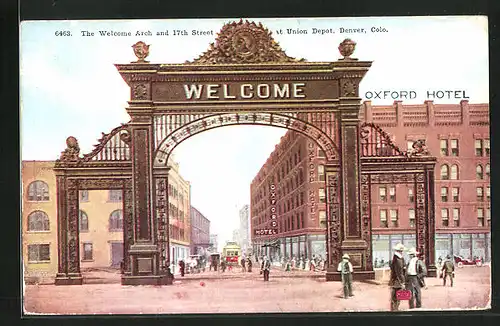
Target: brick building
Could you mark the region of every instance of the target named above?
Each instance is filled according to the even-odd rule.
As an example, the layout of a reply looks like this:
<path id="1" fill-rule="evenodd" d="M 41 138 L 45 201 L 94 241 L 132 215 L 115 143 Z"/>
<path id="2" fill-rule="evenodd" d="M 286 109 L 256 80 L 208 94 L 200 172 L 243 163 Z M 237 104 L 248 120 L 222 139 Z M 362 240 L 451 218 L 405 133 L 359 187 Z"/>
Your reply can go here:
<path id="1" fill-rule="evenodd" d="M 56 179 L 54 171 L 54 161 L 22 161 L 22 222 L 22 249 L 24 276 L 27 281 L 38 282 L 52 282 L 58 270 L 57 257 L 58 253 L 57 232 L 57 222 Z M 122 190 L 84 190 L 79 193 L 80 266 L 83 272 L 89 268 L 118 268 L 123 258 L 123 215 Z M 189 255 L 190 227 L 188 211 L 185 207 L 190 207 L 189 183 L 183 180 L 179 173 L 177 164 L 172 160 L 169 180 L 171 191 L 170 205 L 171 215 L 170 242 L 173 260 Z"/>
<path id="2" fill-rule="evenodd" d="M 389 134 L 396 145 L 403 149 L 410 147 L 417 140 L 424 139 L 431 154 L 437 157 L 435 178 L 436 258 L 450 254 L 456 254 L 469 258 L 476 256 L 491 260 L 490 207 L 490 175 L 489 108 L 487 104 L 470 104 L 466 101 L 456 104 L 439 105 L 429 101 L 419 105 L 404 105 L 400 100 L 389 106 L 374 106 L 368 101 L 361 106 L 360 115 L 362 121 L 373 122 L 381 127 Z M 254 250 L 265 251 L 272 255 L 276 253 L 287 256 L 300 256 L 325 255 L 325 231 L 326 221 L 323 158 L 322 152 L 314 142 L 289 130 L 251 183 L 251 225 Z M 378 266 L 388 262 L 392 248 L 396 243 L 401 242 L 408 246 L 415 246 L 415 208 L 413 186 L 395 184 L 372 187 L 372 201 L 373 257 Z M 270 214 L 269 209 L 269 190 L 272 184 L 276 185 L 278 230 L 273 236 L 256 235 L 255 231 L 268 226 Z M 261 248 L 266 244 L 272 244 L 267 248 Z"/>
<path id="3" fill-rule="evenodd" d="M 191 212 L 190 210 L 191 218 L 191 254 L 203 254 L 205 250 L 209 248 L 210 244 L 210 220 L 207 218 L 195 208 L 191 205 Z"/>

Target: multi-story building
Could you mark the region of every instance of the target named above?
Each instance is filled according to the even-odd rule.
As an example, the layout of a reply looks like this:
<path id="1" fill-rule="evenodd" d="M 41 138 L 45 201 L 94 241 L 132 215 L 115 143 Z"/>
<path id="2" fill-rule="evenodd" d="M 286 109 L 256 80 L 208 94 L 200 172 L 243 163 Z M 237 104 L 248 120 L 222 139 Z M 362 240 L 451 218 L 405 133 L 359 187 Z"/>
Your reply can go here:
<path id="1" fill-rule="evenodd" d="M 436 259 L 451 253 L 470 258 L 476 256 L 491 260 L 490 243 L 490 173 L 489 108 L 487 104 L 470 104 L 466 101 L 456 104 L 439 105 L 429 101 L 419 105 L 403 105 L 400 101 L 388 106 L 374 106 L 368 101 L 361 106 L 360 115 L 362 121 L 373 122 L 385 130 L 397 146 L 403 149 L 410 148 L 416 140 L 424 139 L 431 154 L 437 157 L 435 176 Z M 314 254 L 325 255 L 325 232 L 326 222 L 324 172 L 324 155 L 314 142 L 289 130 L 251 183 L 251 217 L 252 241 L 255 250 L 269 254 L 277 253 L 288 257 L 305 255 L 310 257 Z M 378 265 L 388 262 L 392 248 L 396 243 L 401 242 L 408 246 L 415 246 L 415 190 L 412 186 L 396 184 L 372 187 L 372 239 L 373 253 Z M 277 232 L 271 236 L 258 234 L 259 229 L 270 227 L 269 193 L 273 184 L 277 195 Z"/>
<path id="2" fill-rule="evenodd" d="M 245 205 L 240 209 L 239 213 L 240 221 L 239 233 L 240 237 L 240 244 L 242 251 L 244 254 L 249 253 L 250 243 L 250 230 L 249 226 L 250 224 L 249 217 L 250 219 L 249 209 L 249 205 Z"/>
<path id="3" fill-rule="evenodd" d="M 490 203 L 490 139 L 489 104 L 471 104 L 467 101 L 462 101 L 458 104 L 435 104 L 431 100 L 419 105 L 405 105 L 397 100 L 392 106 L 372 106 L 370 102 L 365 102 L 360 112 L 363 119 L 377 124 L 390 134 L 395 144 L 402 149 L 410 149 L 415 140 L 424 139 L 431 155 L 438 157 L 435 172 L 435 193 L 436 259 L 451 254 L 461 255 L 467 258 L 482 257 L 487 261 L 491 260 Z M 415 211 L 414 206 L 414 189 L 405 185 L 389 185 L 372 188 L 373 244 L 374 258 L 387 262 L 389 258 L 388 253 L 394 244 L 401 241 L 414 244 Z"/>
<path id="4" fill-rule="evenodd" d="M 232 237 L 232 241 L 235 242 L 241 247 L 241 238 L 240 231 L 239 229 L 235 229 L 234 231 L 233 229 Z"/>
<path id="5" fill-rule="evenodd" d="M 27 281 L 39 281 L 43 282 L 53 280 L 57 272 L 57 223 L 56 178 L 53 170 L 55 161 L 22 161 L 22 244 L 24 274 Z M 80 264 L 83 272 L 90 268 L 119 268 L 123 257 L 123 214 L 122 191 L 116 190 L 86 190 L 79 193 Z M 171 199 L 172 212 L 178 212 L 177 218 L 171 218 L 171 244 L 172 248 L 183 246 L 188 248 L 189 240 L 185 235 L 190 233 L 189 226 L 189 215 L 185 216 L 184 212 L 188 212 L 184 207 L 190 207 L 189 198 L 189 184 L 184 181 L 178 173 L 178 166 L 172 162 L 172 168 L 170 174 L 170 179 L 184 198 L 176 200 L 174 195 Z M 181 215 L 184 219 L 183 224 L 176 223 Z M 189 255 L 189 249 L 184 254 Z"/>
<path id="6" fill-rule="evenodd" d="M 177 267 L 179 260 L 184 260 L 190 255 L 191 223 L 190 213 L 191 209 L 190 200 L 190 183 L 184 180 L 179 173 L 179 164 L 172 159 L 169 164 L 170 169 L 169 174 L 169 187 L 168 191 L 169 195 L 169 216 L 171 228 L 170 229 L 170 240 L 171 262 Z"/>
<path id="7" fill-rule="evenodd" d="M 216 234 L 210 234 L 210 247 L 212 252 L 219 252 L 218 239 L 218 235 Z"/>
<path id="8" fill-rule="evenodd" d="M 191 205 L 191 253 L 203 255 L 210 245 L 210 221 L 201 213 L 195 208 Z"/>
<path id="9" fill-rule="evenodd" d="M 322 164 L 325 156 L 323 151 L 311 140 L 294 131 L 288 131 L 283 137 L 254 179 L 251 184 L 251 235 L 254 254 L 260 255 L 264 252 L 273 258 L 278 255 L 293 257 L 320 255 L 325 258 L 326 201 L 324 168 Z M 272 224 L 271 217 L 275 208 L 277 219 L 276 234 L 271 236 L 258 234 L 261 229 L 270 228 Z M 271 205 L 271 196 L 275 196 L 276 201 L 274 205 Z M 279 240 L 269 244 L 271 239 Z"/>

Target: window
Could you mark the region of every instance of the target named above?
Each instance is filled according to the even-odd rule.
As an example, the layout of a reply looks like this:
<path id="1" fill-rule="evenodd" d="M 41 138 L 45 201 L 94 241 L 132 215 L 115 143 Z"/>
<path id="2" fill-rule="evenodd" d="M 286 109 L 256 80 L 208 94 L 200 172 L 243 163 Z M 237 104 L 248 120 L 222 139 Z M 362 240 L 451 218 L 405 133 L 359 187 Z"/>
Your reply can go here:
<path id="1" fill-rule="evenodd" d="M 453 186 L 452 191 L 453 202 L 458 202 L 459 200 L 459 187 L 454 187 Z"/>
<path id="2" fill-rule="evenodd" d="M 49 219 L 48 215 L 45 212 L 41 211 L 33 211 L 28 217 L 28 231 L 48 231 L 50 230 Z"/>
<path id="3" fill-rule="evenodd" d="M 441 209 L 441 214 L 442 226 L 449 226 L 449 220 L 448 213 L 448 209 Z"/>
<path id="4" fill-rule="evenodd" d="M 33 182 L 28 186 L 28 200 L 31 201 L 48 201 L 49 199 L 49 189 L 47 183 L 38 180 Z"/>
<path id="5" fill-rule="evenodd" d="M 86 242 L 82 244 L 82 252 L 83 250 L 82 257 L 82 261 L 86 261 L 93 260 L 93 246 L 91 242 Z"/>
<path id="6" fill-rule="evenodd" d="M 384 186 L 380 187 L 379 186 L 379 191 L 380 199 L 381 201 L 386 202 L 387 200 L 387 191 L 386 187 L 382 187 Z"/>
<path id="7" fill-rule="evenodd" d="M 449 169 L 448 164 L 447 166 L 446 164 L 441 166 L 441 179 L 444 180 L 448 180 L 449 178 Z"/>
<path id="8" fill-rule="evenodd" d="M 450 146 L 451 144 L 451 156 L 459 156 L 459 152 L 458 139 L 451 139 Z"/>
<path id="9" fill-rule="evenodd" d="M 81 190 L 80 193 L 80 201 L 83 202 L 88 202 L 89 198 L 89 194 L 88 190 Z"/>
<path id="10" fill-rule="evenodd" d="M 122 201 L 122 190 L 109 190 L 109 201 L 114 202 L 118 202 Z"/>
<path id="11" fill-rule="evenodd" d="M 448 200 L 448 188 L 446 187 L 441 187 L 441 198 L 442 202 L 447 202 Z"/>
<path id="12" fill-rule="evenodd" d="M 80 228 L 80 232 L 88 232 L 89 230 L 89 223 L 87 214 L 84 211 L 80 210 L 79 213 Z"/>
<path id="13" fill-rule="evenodd" d="M 485 139 L 484 142 L 484 150 L 485 156 L 490 156 L 490 141 L 489 139 Z"/>
<path id="14" fill-rule="evenodd" d="M 483 227 L 485 226 L 484 213 L 483 208 L 478 208 L 477 210 L 477 214 L 478 226 Z"/>
<path id="15" fill-rule="evenodd" d="M 396 190 L 395 186 L 390 186 L 389 189 L 389 193 L 391 201 L 395 202 L 396 200 Z"/>
<path id="16" fill-rule="evenodd" d="M 485 167 L 485 172 L 487 177 L 490 178 L 490 164 L 486 164 Z"/>
<path id="17" fill-rule="evenodd" d="M 393 209 L 391 209 L 390 212 L 391 219 L 391 223 L 392 227 L 398 227 L 398 211 Z"/>
<path id="18" fill-rule="evenodd" d="M 456 164 L 451 166 L 451 174 L 450 179 L 453 180 L 457 180 L 459 177 L 458 164 L 457 166 Z"/>
<path id="19" fill-rule="evenodd" d="M 483 187 L 476 187 L 477 201 L 484 201 L 484 191 Z"/>
<path id="20" fill-rule="evenodd" d="M 448 140 L 446 139 L 441 139 L 440 142 L 441 155 L 444 156 L 448 156 Z"/>
<path id="21" fill-rule="evenodd" d="M 475 152 L 476 156 L 482 156 L 483 154 L 483 141 L 480 139 L 476 139 L 475 142 Z"/>
<path id="22" fill-rule="evenodd" d="M 455 227 L 459 227 L 460 223 L 460 209 L 458 208 L 453 208 L 453 217 L 454 225 Z"/>
<path id="23" fill-rule="evenodd" d="M 483 179 L 483 167 L 481 165 L 477 165 L 476 168 L 476 179 L 481 180 Z"/>
<path id="24" fill-rule="evenodd" d="M 486 211 L 486 222 L 488 227 L 492 226 L 491 225 L 491 213 L 490 208 L 487 208 Z"/>
<path id="25" fill-rule="evenodd" d="M 326 226 L 326 211 L 319 211 L 319 223 L 321 228 L 326 228 L 327 224 Z"/>
<path id="26" fill-rule="evenodd" d="M 50 245 L 48 244 L 30 244 L 32 245 L 28 245 L 28 261 L 31 262 L 46 262 L 50 261 Z"/>
<path id="27" fill-rule="evenodd" d="M 325 154 L 325 152 L 323 150 L 319 149 L 318 150 L 318 157 L 322 158 L 326 157 Z"/>
<path id="28" fill-rule="evenodd" d="M 381 227 L 385 227 L 386 228 L 388 227 L 387 216 L 387 210 L 380 210 L 380 223 Z"/>
<path id="29" fill-rule="evenodd" d="M 408 191 L 408 199 L 410 203 L 413 203 L 415 198 L 414 199 L 414 195 L 413 188 L 409 188 Z"/>
<path id="30" fill-rule="evenodd" d="M 318 177 L 320 181 L 325 181 L 324 166 L 325 165 L 318 165 Z"/>
<path id="31" fill-rule="evenodd" d="M 123 229 L 123 214 L 121 209 L 119 209 L 114 211 L 110 214 L 109 221 L 109 231 L 122 231 Z"/>
<path id="32" fill-rule="evenodd" d="M 486 198 L 489 202 L 490 200 L 490 186 L 487 186 L 486 189 Z"/>
<path id="33" fill-rule="evenodd" d="M 320 203 L 325 203 L 326 201 L 325 189 L 323 188 L 319 188 L 319 199 Z"/>
<path id="34" fill-rule="evenodd" d="M 415 210 L 413 209 L 409 209 L 409 227 L 411 228 L 415 228 Z"/>

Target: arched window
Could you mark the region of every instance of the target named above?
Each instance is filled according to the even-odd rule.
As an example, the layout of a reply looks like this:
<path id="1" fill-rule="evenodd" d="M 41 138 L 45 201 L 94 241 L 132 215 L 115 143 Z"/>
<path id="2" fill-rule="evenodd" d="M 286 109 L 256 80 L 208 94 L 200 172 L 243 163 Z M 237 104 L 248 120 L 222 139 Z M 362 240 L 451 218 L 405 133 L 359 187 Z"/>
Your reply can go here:
<path id="1" fill-rule="evenodd" d="M 49 222 L 49 218 L 47 214 L 45 212 L 41 211 L 33 211 L 28 217 L 28 231 L 49 231 L 50 227 Z"/>
<path id="2" fill-rule="evenodd" d="M 450 178 L 451 180 L 455 180 L 459 179 L 459 172 L 458 165 L 452 165 L 451 168 L 451 174 Z"/>
<path id="3" fill-rule="evenodd" d="M 488 178 L 490 178 L 490 164 L 486 164 L 485 167 L 485 173 Z"/>
<path id="4" fill-rule="evenodd" d="M 444 180 L 448 180 L 449 178 L 449 169 L 448 164 L 447 166 L 446 164 L 441 166 L 441 179 Z"/>
<path id="5" fill-rule="evenodd" d="M 483 173 L 483 167 L 481 165 L 477 165 L 476 168 L 476 179 L 481 180 L 484 178 Z"/>
<path id="6" fill-rule="evenodd" d="M 38 180 L 33 182 L 28 186 L 28 200 L 31 201 L 48 201 L 49 199 L 49 188 L 47 184 L 43 181 Z"/>
<path id="7" fill-rule="evenodd" d="M 122 231 L 123 229 L 123 216 L 122 211 L 123 210 L 119 209 L 114 211 L 110 214 L 109 221 L 109 231 Z"/>
<path id="8" fill-rule="evenodd" d="M 89 223 L 87 214 L 83 211 L 81 210 L 80 209 L 79 214 L 80 232 L 88 232 L 89 230 Z"/>

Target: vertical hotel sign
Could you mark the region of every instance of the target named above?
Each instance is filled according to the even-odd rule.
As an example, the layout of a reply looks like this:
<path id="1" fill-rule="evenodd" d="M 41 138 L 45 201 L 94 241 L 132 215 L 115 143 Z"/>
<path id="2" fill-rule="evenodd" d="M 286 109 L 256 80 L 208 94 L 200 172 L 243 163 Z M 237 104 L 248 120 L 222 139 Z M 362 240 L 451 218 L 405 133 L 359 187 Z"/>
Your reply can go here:
<path id="1" fill-rule="evenodd" d="M 270 186 L 270 201 L 271 221 L 271 232 L 273 232 L 269 234 L 277 234 L 277 220 L 276 222 L 277 217 L 276 210 L 276 201 L 277 203 L 276 196 L 276 187 L 274 183 L 273 182 Z"/>
<path id="2" fill-rule="evenodd" d="M 308 142 L 308 166 L 309 184 L 312 185 L 316 180 L 315 176 L 316 170 L 315 166 L 314 161 L 316 150 L 315 144 L 312 142 Z M 315 218 L 317 204 L 315 198 L 316 200 L 316 195 L 315 191 L 313 187 L 312 186 L 309 190 L 309 196 L 310 214 L 311 218 Z"/>
<path id="3" fill-rule="evenodd" d="M 260 229 L 255 230 L 255 235 L 274 235 L 278 233 L 277 226 L 276 201 L 277 203 L 276 196 L 276 187 L 274 183 L 270 185 L 270 189 L 269 193 L 270 197 L 270 223 L 268 228 Z"/>

